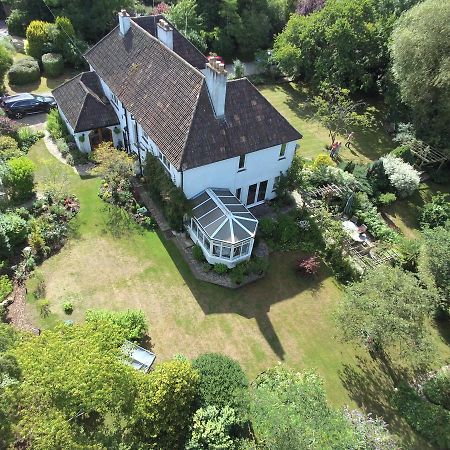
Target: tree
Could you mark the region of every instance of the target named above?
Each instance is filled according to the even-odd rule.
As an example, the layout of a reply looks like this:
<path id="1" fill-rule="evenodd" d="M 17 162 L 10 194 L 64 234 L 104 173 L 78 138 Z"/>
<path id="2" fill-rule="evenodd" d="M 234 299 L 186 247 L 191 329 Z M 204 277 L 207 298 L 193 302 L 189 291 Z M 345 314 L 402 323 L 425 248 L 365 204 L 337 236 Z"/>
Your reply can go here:
<path id="1" fill-rule="evenodd" d="M 419 188 L 420 180 L 420 175 L 418 171 L 414 169 L 411 165 L 405 162 L 401 159 L 388 154 L 380 159 L 383 165 L 385 175 L 386 175 L 389 180 L 390 185 L 395 189 L 399 196 L 404 198 L 410 195 Z"/>
<path id="2" fill-rule="evenodd" d="M 305 16 L 317 11 L 323 8 L 325 4 L 325 0 L 299 0 L 296 9 L 297 14 L 303 15 Z"/>
<path id="3" fill-rule="evenodd" d="M 431 201 L 426 203 L 421 209 L 420 220 L 421 227 L 428 227 L 433 228 L 439 226 L 444 226 L 447 221 L 450 220 L 450 209 L 449 194 L 442 193 L 438 192 L 436 195 L 432 196 Z"/>
<path id="4" fill-rule="evenodd" d="M 186 446 L 186 450 L 208 450 L 212 449 L 229 450 L 234 450 L 236 447 L 230 435 L 233 426 L 237 425 L 237 419 L 234 410 L 227 406 L 222 409 L 220 409 L 215 406 L 206 406 L 208 407 L 198 409 L 194 415 L 192 429 L 191 438 Z"/>
<path id="5" fill-rule="evenodd" d="M 0 215 L 0 255 L 5 256 L 9 256 L 16 245 L 22 244 L 25 240 L 27 235 L 27 222 L 14 212 L 8 212 Z"/>
<path id="6" fill-rule="evenodd" d="M 28 199 L 32 196 L 34 184 L 34 164 L 29 158 L 22 156 L 23 157 L 13 158 L 7 161 L 6 166 L 7 170 L 5 175 L 3 178 L 3 183 L 7 193 L 12 201 L 18 202 L 19 201 L 23 201 Z"/>
<path id="7" fill-rule="evenodd" d="M 50 23 L 39 20 L 33 20 L 28 26 L 26 31 L 27 45 L 27 49 L 26 47 L 27 54 L 38 60 L 40 59 L 45 52 L 44 49 L 45 46 L 49 40 L 49 29 Z"/>
<path id="8" fill-rule="evenodd" d="M 194 403 L 199 377 L 189 361 L 183 360 L 172 360 L 160 364 L 150 374 L 140 376 L 135 406 L 128 430 L 127 435 L 132 441 L 138 435 L 138 441 L 146 443 L 146 448 L 155 449 L 170 449 L 183 448 L 188 436 L 189 428 L 194 410 Z"/>
<path id="9" fill-rule="evenodd" d="M 201 51 L 206 51 L 206 43 L 204 38 L 203 21 L 202 16 L 197 13 L 197 0 L 182 0 L 172 6 L 168 12 L 168 18 L 173 25 Z"/>
<path id="10" fill-rule="evenodd" d="M 425 229 L 422 233 L 423 238 L 419 256 L 418 267 L 421 277 L 425 282 L 428 287 L 432 290 L 435 285 L 438 289 L 442 300 L 442 308 L 450 314 L 450 223 L 449 221 L 443 226 L 439 226 L 432 229 Z"/>
<path id="11" fill-rule="evenodd" d="M 332 145 L 334 143 L 338 134 L 347 134 L 350 128 L 356 126 L 370 126 L 373 119 L 373 108 L 369 107 L 365 108 L 362 102 L 355 102 L 349 97 L 350 91 L 347 89 L 337 87 L 325 82 L 321 84 L 319 95 L 315 96 L 313 100 L 313 104 L 316 109 L 314 117 L 328 129 L 330 139 Z"/>
<path id="12" fill-rule="evenodd" d="M 245 73 L 245 67 L 243 63 L 239 59 L 235 59 L 233 62 L 233 64 L 234 78 L 237 79 L 244 77 Z"/>
<path id="13" fill-rule="evenodd" d="M 214 405 L 220 408 L 227 406 L 232 407 L 238 416 L 239 421 L 242 423 L 246 420 L 248 404 L 245 393 L 248 387 L 248 379 L 238 362 L 225 355 L 214 353 L 206 353 L 193 360 L 193 368 L 198 371 L 200 376 L 199 383 L 199 400 L 200 406 Z"/>
<path id="14" fill-rule="evenodd" d="M 376 89 L 376 80 L 386 69 L 380 62 L 382 54 L 382 43 L 377 26 L 377 17 L 375 13 L 373 0 L 328 0 L 322 9 L 306 16 L 295 14 L 291 16 L 283 32 L 275 38 L 273 57 L 282 71 L 290 76 L 319 84 L 323 81 L 348 88 L 353 92 L 358 91 L 372 91 Z"/>
<path id="15" fill-rule="evenodd" d="M 114 325 L 102 323 L 79 326 L 62 325 L 53 330 L 45 331 L 39 336 L 31 336 L 24 340 L 11 353 L 17 360 L 22 373 L 22 379 L 17 398 L 12 397 L 10 401 L 14 402 L 18 416 L 16 430 L 18 435 L 30 442 L 35 449 L 42 450 L 49 448 L 99 448 L 99 443 L 105 443 L 112 430 L 122 430 L 125 420 L 131 413 L 136 392 L 135 370 L 122 362 L 120 348 L 124 339 L 123 331 Z"/>
<path id="16" fill-rule="evenodd" d="M 13 58 L 11 52 L 5 47 L 0 45 L 0 81 L 1 79 L 0 86 L 0 91 L 3 92 L 4 88 L 4 86 L 3 81 L 7 72 L 12 65 L 13 63 Z"/>
<path id="17" fill-rule="evenodd" d="M 412 108 L 415 125 L 421 135 L 438 144 L 446 145 L 450 138 L 450 131 L 448 127 L 450 120 L 450 60 L 448 56 L 450 52 L 450 3 L 442 0 L 425 0 L 407 11 L 399 20 L 393 32 L 390 51 L 393 64 L 393 73 L 400 87 L 401 99 Z"/>
<path id="18" fill-rule="evenodd" d="M 426 325 L 428 319 L 436 309 L 436 294 L 424 288 L 414 274 L 405 272 L 396 267 L 380 266 L 367 272 L 361 280 L 352 284 L 347 288 L 344 296 L 337 308 L 335 317 L 344 341 L 353 342 L 366 347 L 371 351 L 378 352 L 395 353 L 400 360 L 419 366 L 424 363 L 428 362 L 433 353 L 433 347 L 428 338 Z"/>
<path id="19" fill-rule="evenodd" d="M 322 379 L 313 372 L 297 373 L 281 365 L 265 371 L 257 377 L 252 386 L 251 393 L 251 420 L 255 436 L 265 449 L 275 450 L 307 449 L 316 450 L 325 449 L 363 448 L 361 439 L 341 412 L 335 410 L 328 405 Z"/>

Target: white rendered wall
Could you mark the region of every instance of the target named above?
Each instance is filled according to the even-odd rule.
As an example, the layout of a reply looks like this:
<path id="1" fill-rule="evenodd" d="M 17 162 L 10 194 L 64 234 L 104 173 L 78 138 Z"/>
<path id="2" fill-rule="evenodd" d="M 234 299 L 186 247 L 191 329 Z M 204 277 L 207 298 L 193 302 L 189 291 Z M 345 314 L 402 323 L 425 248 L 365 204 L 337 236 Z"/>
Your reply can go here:
<path id="1" fill-rule="evenodd" d="M 286 145 L 285 158 L 279 159 L 281 145 L 279 145 L 247 154 L 245 162 L 245 169 L 241 171 L 238 170 L 239 162 L 239 157 L 229 159 L 215 163 L 184 171 L 183 176 L 183 187 L 187 198 L 191 198 L 209 187 L 218 188 L 229 188 L 233 194 L 237 189 L 241 188 L 241 200 L 245 205 L 247 197 L 248 189 L 250 185 L 267 180 L 268 182 L 265 199 L 268 200 L 274 198 L 275 194 L 273 191 L 275 178 L 288 170 L 292 162 L 295 152 L 296 146 L 296 142 L 291 142 Z"/>

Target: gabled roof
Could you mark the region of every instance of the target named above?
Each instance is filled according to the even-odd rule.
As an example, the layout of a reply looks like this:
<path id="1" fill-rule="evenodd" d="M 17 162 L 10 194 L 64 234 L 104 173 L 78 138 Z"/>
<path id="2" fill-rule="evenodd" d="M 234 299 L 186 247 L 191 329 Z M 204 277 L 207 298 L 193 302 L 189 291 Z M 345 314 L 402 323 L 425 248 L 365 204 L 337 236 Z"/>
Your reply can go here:
<path id="1" fill-rule="evenodd" d="M 192 216 L 203 229 L 209 238 L 231 244 L 234 244 L 254 237 L 257 229 L 258 221 L 248 209 L 227 189 L 222 189 L 212 188 L 204 191 L 192 200 Z"/>
<path id="2" fill-rule="evenodd" d="M 146 133 L 162 151 L 177 170 L 185 170 L 300 139 L 300 135 L 257 90 L 247 79 L 228 82 L 224 119 L 216 119 L 209 97 L 204 74 L 194 66 L 201 67 L 198 52 L 182 35 L 174 30 L 174 51 L 170 50 L 154 36 L 154 20 L 160 16 L 131 19 L 130 28 L 125 36 L 121 36 L 117 27 L 89 50 L 85 56 L 91 66 L 143 128 Z"/>
<path id="3" fill-rule="evenodd" d="M 162 15 L 151 15 L 153 16 L 137 17 L 132 17 L 131 20 L 133 21 L 153 36 L 157 38 L 157 24 L 160 19 L 165 19 L 173 29 L 173 51 L 195 68 L 200 69 L 204 69 L 207 62 L 207 58 L 187 39 Z"/>
<path id="4" fill-rule="evenodd" d="M 94 72 L 84 72 L 74 77 L 58 87 L 52 92 L 59 107 L 75 132 L 80 132 L 102 127 L 117 125 L 119 121 L 115 112 L 109 101 L 104 94 L 99 78 Z"/>

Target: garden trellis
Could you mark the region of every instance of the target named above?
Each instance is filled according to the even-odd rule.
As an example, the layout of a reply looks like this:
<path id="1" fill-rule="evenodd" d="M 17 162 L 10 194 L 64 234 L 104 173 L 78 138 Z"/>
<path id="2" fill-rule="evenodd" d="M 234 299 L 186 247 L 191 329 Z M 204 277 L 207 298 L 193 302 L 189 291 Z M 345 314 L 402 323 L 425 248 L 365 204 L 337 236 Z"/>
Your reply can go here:
<path id="1" fill-rule="evenodd" d="M 417 161 L 416 164 L 419 168 L 424 165 L 439 164 L 438 170 L 440 170 L 444 163 L 450 159 L 450 155 L 445 153 L 430 146 L 421 141 L 414 141 L 411 145 L 410 149 L 411 153 L 415 156 Z"/>

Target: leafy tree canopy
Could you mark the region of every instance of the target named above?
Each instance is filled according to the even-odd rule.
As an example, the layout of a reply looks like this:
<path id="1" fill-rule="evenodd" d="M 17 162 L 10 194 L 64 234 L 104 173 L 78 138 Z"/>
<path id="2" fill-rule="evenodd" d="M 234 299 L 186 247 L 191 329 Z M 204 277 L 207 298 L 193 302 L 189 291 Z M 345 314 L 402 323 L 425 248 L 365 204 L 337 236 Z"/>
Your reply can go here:
<path id="1" fill-rule="evenodd" d="M 380 266 L 367 272 L 361 280 L 350 285 L 346 290 L 345 294 L 336 311 L 336 321 L 345 341 L 352 341 L 367 347 L 372 350 L 380 350 L 390 353 L 395 353 L 400 360 L 419 366 L 429 361 L 433 353 L 433 346 L 429 341 L 426 327 L 427 319 L 436 310 L 436 296 L 434 292 L 423 287 L 416 276 L 395 267 Z"/>
<path id="2" fill-rule="evenodd" d="M 402 100 L 412 108 L 415 123 L 420 134 L 438 144 L 447 144 L 450 138 L 449 124 L 450 119 L 450 3 L 442 0 L 425 0 L 412 8 L 401 16 L 393 32 L 391 50 L 394 76 L 400 87 Z"/>

